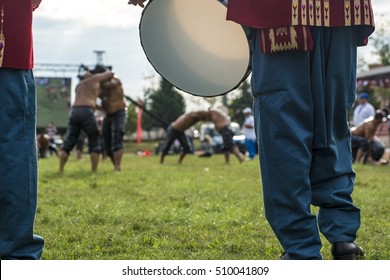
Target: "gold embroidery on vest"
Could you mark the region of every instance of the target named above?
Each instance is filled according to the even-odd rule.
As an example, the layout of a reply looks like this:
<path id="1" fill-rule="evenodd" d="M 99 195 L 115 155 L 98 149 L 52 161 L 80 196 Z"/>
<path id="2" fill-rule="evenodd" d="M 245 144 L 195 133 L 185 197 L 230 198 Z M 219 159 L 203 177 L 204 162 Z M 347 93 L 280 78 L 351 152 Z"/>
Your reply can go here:
<path id="1" fill-rule="evenodd" d="M 307 11 L 307 5 L 304 0 L 303 2 L 302 0 L 301 7 L 301 19 L 302 25 L 306 25 L 308 24 Z"/>
<path id="2" fill-rule="evenodd" d="M 371 11 L 370 7 L 369 0 L 364 0 L 364 14 L 362 16 L 363 21 L 364 19 L 364 24 L 370 25 L 371 23 L 372 25 L 371 20 Z"/>
<path id="3" fill-rule="evenodd" d="M 354 18 L 355 24 L 360 24 L 362 23 L 361 12 L 360 0 L 356 1 L 355 0 L 353 4 L 354 10 Z"/>
<path id="4" fill-rule="evenodd" d="M 291 26 L 290 28 L 289 26 L 290 34 L 289 42 L 285 42 L 277 43 L 277 36 L 283 36 L 288 35 L 288 32 L 287 27 L 274 29 L 270 29 L 270 33 L 269 36 L 271 43 L 271 53 L 280 51 L 297 50 L 298 48 L 297 38 L 297 34 L 295 28 Z M 275 35 L 275 31 L 276 29 L 276 33 Z"/>
<path id="5" fill-rule="evenodd" d="M 292 25 L 298 25 L 299 12 L 298 9 L 298 0 L 292 0 Z"/>
<path id="6" fill-rule="evenodd" d="M 350 26 L 351 24 L 351 11 L 350 0 L 344 0 L 344 12 L 345 22 L 345 26 Z"/>
<path id="7" fill-rule="evenodd" d="M 324 26 L 330 26 L 330 7 L 329 0 L 325 0 L 324 3 L 323 11 L 324 19 Z"/>
<path id="8" fill-rule="evenodd" d="M 315 20 L 314 15 L 314 0 L 309 0 L 309 21 L 310 25 L 314 25 Z"/>
<path id="9" fill-rule="evenodd" d="M 276 36 L 283 36 L 288 34 L 287 27 L 282 27 L 284 28 L 277 28 L 276 31 Z"/>
<path id="10" fill-rule="evenodd" d="M 5 43 L 5 36 L 3 31 L 4 19 L 4 7 L 2 6 L 0 14 L 0 67 L 2 67 L 4 55 Z"/>
<path id="11" fill-rule="evenodd" d="M 322 21 L 321 6 L 321 0 L 316 0 L 315 9 L 316 16 L 315 17 L 316 22 L 316 26 L 320 26 L 322 25 Z"/>

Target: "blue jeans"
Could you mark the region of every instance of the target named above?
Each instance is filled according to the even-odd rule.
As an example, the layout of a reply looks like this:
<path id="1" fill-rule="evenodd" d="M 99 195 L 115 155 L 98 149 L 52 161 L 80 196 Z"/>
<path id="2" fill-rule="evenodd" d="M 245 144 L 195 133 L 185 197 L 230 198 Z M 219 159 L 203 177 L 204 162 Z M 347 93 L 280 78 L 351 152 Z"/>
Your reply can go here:
<path id="1" fill-rule="evenodd" d="M 320 231 L 330 243 L 345 241 L 350 242 L 355 240 L 357 231 L 360 225 L 360 210 L 353 204 L 351 196 L 354 186 L 355 173 L 352 168 L 352 159 L 349 129 L 347 123 L 347 113 L 355 99 L 357 39 L 354 28 L 343 27 L 339 28 L 311 28 L 315 48 L 310 52 L 283 52 L 272 54 L 260 54 L 257 37 L 254 45 L 252 69 L 252 91 L 254 96 L 255 124 L 258 142 L 265 211 L 267 219 L 285 251 L 295 259 L 321 259 L 321 248 Z M 319 207 L 318 217 L 311 212 L 311 204 Z"/>
<path id="2" fill-rule="evenodd" d="M 40 259 L 44 243 L 43 238 L 33 234 L 33 228 L 36 210 L 37 198 L 37 160 L 36 137 L 36 101 L 35 84 L 32 71 L 28 70 L 23 70 L 0 68 L 0 259 Z"/>

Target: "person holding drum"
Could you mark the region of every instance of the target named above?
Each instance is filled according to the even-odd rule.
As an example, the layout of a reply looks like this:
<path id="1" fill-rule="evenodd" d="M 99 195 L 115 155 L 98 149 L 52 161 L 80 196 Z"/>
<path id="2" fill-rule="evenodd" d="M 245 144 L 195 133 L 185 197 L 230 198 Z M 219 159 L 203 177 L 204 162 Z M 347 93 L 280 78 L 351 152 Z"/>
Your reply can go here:
<path id="1" fill-rule="evenodd" d="M 322 259 L 320 231 L 332 245 L 331 251 L 334 259 L 356 259 L 364 256 L 363 249 L 354 242 L 360 225 L 360 209 L 354 205 L 351 195 L 354 188 L 355 173 L 352 168 L 351 137 L 347 121 L 347 112 L 355 101 L 357 47 L 366 45 L 368 36 L 375 30 L 371 0 L 287 0 L 229 0 L 227 7 L 227 19 L 243 26 L 250 31 L 251 58 L 252 64 L 251 88 L 254 99 L 254 114 L 259 150 L 262 182 L 266 217 L 284 250 L 281 259 L 285 260 L 302 259 Z M 130 4 L 143 6 L 144 0 L 129 0 Z M 318 215 L 311 214 L 311 205 L 319 207 Z"/>
<path id="2" fill-rule="evenodd" d="M 351 138 L 347 121 L 347 113 L 355 100 L 357 47 L 366 44 L 368 36 L 374 31 L 373 13 L 370 0 L 351 1 L 329 0 L 286 1 L 282 0 L 267 1 L 229 0 L 227 19 L 251 28 L 253 37 L 252 74 L 251 86 L 254 97 L 254 113 L 258 140 L 266 217 L 285 252 L 281 258 L 286 260 L 297 259 L 322 259 L 320 231 L 331 244 L 332 259 L 353 259 L 363 257 L 364 251 L 354 242 L 360 225 L 360 209 L 354 205 L 351 195 L 354 188 L 355 173 L 352 168 Z M 311 204 L 320 208 L 317 216 L 310 212 Z"/>

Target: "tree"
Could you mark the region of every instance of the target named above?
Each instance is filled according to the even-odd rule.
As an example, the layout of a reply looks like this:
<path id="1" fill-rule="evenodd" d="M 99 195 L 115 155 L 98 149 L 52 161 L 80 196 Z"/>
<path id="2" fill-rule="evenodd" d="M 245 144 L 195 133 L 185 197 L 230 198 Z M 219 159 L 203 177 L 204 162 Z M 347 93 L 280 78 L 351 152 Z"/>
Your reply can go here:
<path id="1" fill-rule="evenodd" d="M 156 120 L 149 114 L 143 113 L 142 116 L 142 127 L 144 131 L 145 129 L 148 133 L 156 126 L 155 124 Z M 145 92 L 143 103 L 143 107 L 147 109 L 145 110 L 151 111 L 151 105 L 152 101 L 151 101 L 150 97 L 153 93 L 153 90 L 151 89 L 147 89 Z"/>
<path id="2" fill-rule="evenodd" d="M 389 20 L 384 20 L 380 28 L 378 28 L 374 34 L 371 39 L 373 43 L 375 50 L 372 52 L 377 55 L 379 61 L 375 66 L 386 66 L 390 65 L 390 33 L 388 28 L 389 24 Z M 373 97 L 371 101 L 376 108 L 379 108 L 383 106 L 388 106 L 390 98 L 390 89 L 385 87 L 379 86 L 375 86 L 369 85 L 369 89 L 374 92 Z"/>
<path id="3" fill-rule="evenodd" d="M 147 89 L 145 93 L 145 98 L 144 105 L 153 115 L 158 117 L 162 122 L 153 117 L 149 116 L 145 116 L 145 118 L 143 121 L 143 127 L 150 129 L 155 128 L 168 128 L 161 122 L 171 123 L 178 117 L 183 114 L 184 114 L 186 105 L 183 96 L 175 89 L 173 85 L 163 78 L 161 77 L 159 84 L 159 88 L 155 89 Z"/>
<path id="4" fill-rule="evenodd" d="M 245 117 L 242 111 L 245 107 L 249 107 L 252 108 L 253 104 L 253 97 L 251 93 L 250 85 L 246 79 L 240 86 L 238 89 L 239 93 L 239 96 L 231 101 L 230 105 L 228 105 L 229 114 L 231 117 L 232 115 L 231 120 L 237 122 L 237 123 L 241 123 L 243 122 Z"/>
<path id="5" fill-rule="evenodd" d="M 374 54 L 378 55 L 380 64 L 383 65 L 390 65 L 390 37 L 388 31 L 383 28 L 379 28 L 376 32 L 372 39 L 373 40 L 373 44 L 375 48 Z"/>
<path id="6" fill-rule="evenodd" d="M 136 109 L 134 104 L 130 103 L 128 106 L 127 111 L 127 121 L 125 129 L 125 134 L 129 135 L 134 132 L 136 131 L 137 124 L 137 120 Z"/>

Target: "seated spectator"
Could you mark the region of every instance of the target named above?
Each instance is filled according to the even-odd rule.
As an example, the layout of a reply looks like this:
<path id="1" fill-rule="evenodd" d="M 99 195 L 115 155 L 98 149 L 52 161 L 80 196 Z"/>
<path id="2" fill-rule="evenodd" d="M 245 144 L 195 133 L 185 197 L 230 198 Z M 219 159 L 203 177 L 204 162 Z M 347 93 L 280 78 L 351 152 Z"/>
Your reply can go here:
<path id="1" fill-rule="evenodd" d="M 376 131 L 379 125 L 383 122 L 384 118 L 384 114 L 382 111 L 378 110 L 374 116 L 367 119 L 361 124 L 357 127 L 352 129 L 351 133 L 352 135 L 352 147 L 354 156 L 353 161 L 356 163 L 362 163 L 379 164 L 388 163 L 380 161 L 380 160 L 383 155 L 384 151 L 383 145 L 381 145 L 379 140 L 375 136 Z"/>
<path id="2" fill-rule="evenodd" d="M 41 133 L 37 135 L 37 141 L 38 157 L 41 158 L 47 158 L 47 153 L 49 149 L 50 144 L 48 135 L 44 133 Z"/>
<path id="3" fill-rule="evenodd" d="M 205 135 L 204 139 L 201 144 L 202 152 L 197 156 L 202 157 L 211 157 L 213 153 L 213 145 L 212 147 L 213 142 L 211 137 L 209 136 L 211 135 Z"/>
<path id="4" fill-rule="evenodd" d="M 375 109 L 371 103 L 368 102 L 369 96 L 367 93 L 361 93 L 358 100 L 359 104 L 356 107 L 353 113 L 353 126 L 356 127 L 360 125 L 360 124 L 364 122 L 364 120 L 375 115 Z"/>

